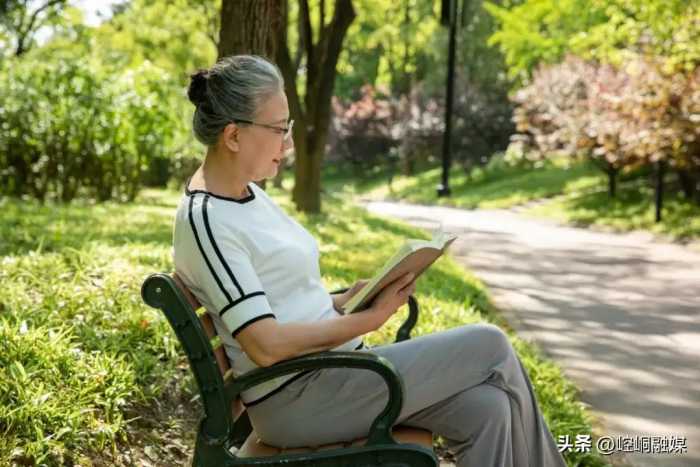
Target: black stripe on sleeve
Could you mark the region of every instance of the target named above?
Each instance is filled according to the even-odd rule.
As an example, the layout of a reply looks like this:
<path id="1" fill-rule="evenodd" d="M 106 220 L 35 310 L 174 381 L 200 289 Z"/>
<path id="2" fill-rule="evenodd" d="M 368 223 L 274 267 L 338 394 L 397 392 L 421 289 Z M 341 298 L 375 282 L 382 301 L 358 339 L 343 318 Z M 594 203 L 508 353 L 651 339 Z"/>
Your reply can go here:
<path id="1" fill-rule="evenodd" d="M 257 316 L 247 321 L 234 330 L 231 334 L 233 338 L 235 338 L 237 334 L 241 332 L 244 328 L 252 324 L 257 321 L 267 318 L 272 318 L 276 319 L 275 315 L 270 313 L 266 314 L 265 314 Z"/>
<path id="2" fill-rule="evenodd" d="M 222 254 L 215 241 L 210 225 L 207 212 L 207 207 L 209 195 L 205 195 L 202 208 L 203 218 L 205 226 L 206 231 L 210 242 L 219 260 L 222 264 L 227 273 L 236 287 L 238 291 L 241 296 L 246 296 L 242 288 L 236 279 L 228 264 L 224 259 Z"/>
<path id="3" fill-rule="evenodd" d="M 200 251 L 207 266 L 219 287 L 229 303 L 233 301 L 231 296 L 228 292 L 224 287 L 220 279 L 216 273 L 205 252 L 201 243 L 194 220 L 193 213 L 193 203 L 195 196 L 190 197 L 188 212 L 189 221 L 197 244 Z"/>
<path id="4" fill-rule="evenodd" d="M 264 297 L 265 293 L 261 291 L 257 291 L 259 292 L 254 292 L 247 295 L 241 297 L 225 306 L 219 313 L 220 316 L 223 316 L 225 312 L 227 312 L 238 304 L 244 301 L 249 298 L 262 295 Z"/>

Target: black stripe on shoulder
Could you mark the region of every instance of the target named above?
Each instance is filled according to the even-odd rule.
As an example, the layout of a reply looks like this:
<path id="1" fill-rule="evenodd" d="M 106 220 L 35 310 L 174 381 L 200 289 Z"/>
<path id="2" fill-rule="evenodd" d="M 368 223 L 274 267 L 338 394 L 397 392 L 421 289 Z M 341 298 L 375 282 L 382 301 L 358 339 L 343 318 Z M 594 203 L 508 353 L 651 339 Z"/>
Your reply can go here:
<path id="1" fill-rule="evenodd" d="M 189 220 L 196 242 L 206 264 L 215 281 L 228 301 L 228 302 L 232 302 L 232 297 L 224 287 L 222 282 L 216 273 L 204 250 L 194 221 L 193 212 L 193 203 L 195 196 L 191 196 L 189 201 L 188 212 L 188 216 Z"/>
<path id="2" fill-rule="evenodd" d="M 227 305 L 220 311 L 219 316 L 223 316 L 224 313 L 228 311 L 234 307 L 238 304 L 244 301 L 249 298 L 262 295 L 263 297 L 266 293 L 262 291 L 257 291 L 259 292 L 254 292 L 247 295 L 243 296 Z"/>
<path id="3" fill-rule="evenodd" d="M 236 279 L 232 271 L 223 256 L 214 238 L 210 225 L 207 210 L 209 195 L 207 194 L 204 198 L 202 209 L 204 224 L 210 242 L 218 258 L 237 289 L 241 296 L 246 296 L 242 288 Z"/>
<path id="4" fill-rule="evenodd" d="M 266 314 L 265 314 L 257 316 L 247 321 L 234 330 L 231 334 L 233 338 L 245 328 L 250 325 L 257 321 L 267 318 L 272 318 L 276 319 L 275 315 L 270 313 Z"/>
<path id="5" fill-rule="evenodd" d="M 359 350 L 364 348 L 364 344 L 362 340 L 359 345 L 355 348 L 355 350 Z"/>

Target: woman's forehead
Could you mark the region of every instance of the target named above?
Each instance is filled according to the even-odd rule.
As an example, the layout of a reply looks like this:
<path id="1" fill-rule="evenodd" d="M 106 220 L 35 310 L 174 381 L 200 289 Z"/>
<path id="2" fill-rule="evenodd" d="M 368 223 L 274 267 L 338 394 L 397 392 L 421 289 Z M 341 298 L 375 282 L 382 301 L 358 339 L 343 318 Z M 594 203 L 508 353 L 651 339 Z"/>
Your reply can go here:
<path id="1" fill-rule="evenodd" d="M 289 120 L 289 111 L 287 99 L 284 92 L 280 92 L 273 95 L 264 101 L 263 102 L 257 112 L 257 119 L 261 120 L 265 119 L 266 123 L 283 123 Z"/>

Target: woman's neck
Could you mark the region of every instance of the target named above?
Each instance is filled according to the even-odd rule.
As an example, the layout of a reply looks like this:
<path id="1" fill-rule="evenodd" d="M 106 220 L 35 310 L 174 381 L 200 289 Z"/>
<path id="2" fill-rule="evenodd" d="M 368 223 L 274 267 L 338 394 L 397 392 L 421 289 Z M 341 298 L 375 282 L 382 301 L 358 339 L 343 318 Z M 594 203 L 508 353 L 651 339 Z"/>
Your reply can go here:
<path id="1" fill-rule="evenodd" d="M 203 184 L 202 188 L 213 193 L 237 199 L 249 196 L 247 185 L 252 181 L 241 174 L 241 170 L 237 170 L 229 154 L 223 155 L 214 148 L 210 148 L 201 167 L 195 174 L 192 179 L 192 185 L 196 185 Z"/>

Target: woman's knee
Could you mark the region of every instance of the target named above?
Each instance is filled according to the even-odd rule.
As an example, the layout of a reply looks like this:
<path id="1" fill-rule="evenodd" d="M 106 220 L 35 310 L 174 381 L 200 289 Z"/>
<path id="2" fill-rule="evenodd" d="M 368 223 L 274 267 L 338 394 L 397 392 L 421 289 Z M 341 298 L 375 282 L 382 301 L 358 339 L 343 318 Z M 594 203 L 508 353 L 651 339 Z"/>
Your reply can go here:
<path id="1" fill-rule="evenodd" d="M 468 326 L 472 328 L 470 331 L 470 337 L 478 340 L 480 348 L 484 351 L 487 358 L 498 360 L 505 358 L 510 354 L 514 352 L 512 345 L 508 336 L 501 328 L 493 324 L 483 322 Z"/>

